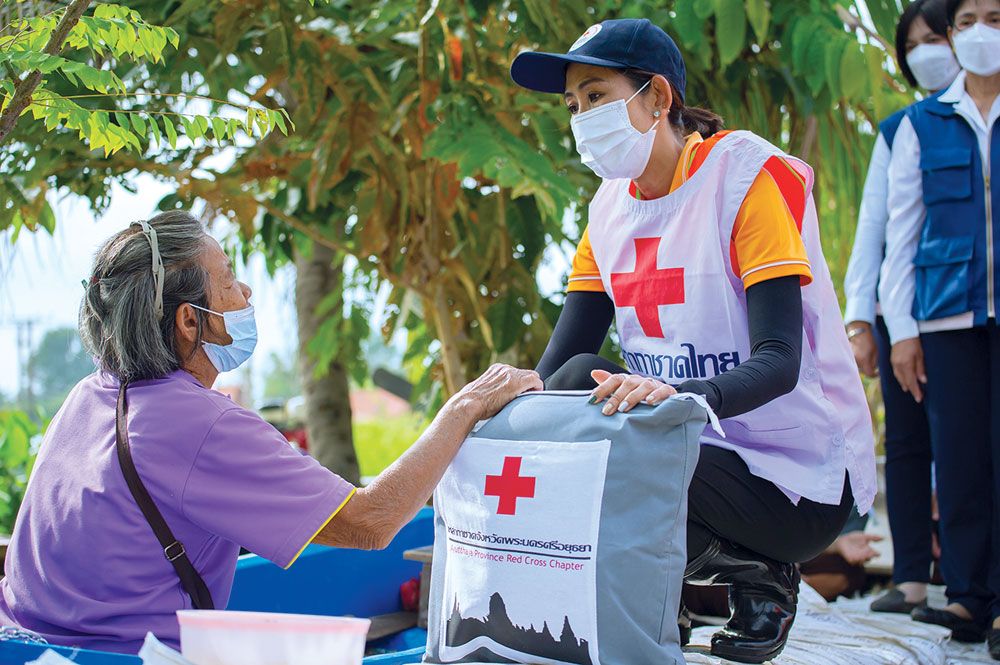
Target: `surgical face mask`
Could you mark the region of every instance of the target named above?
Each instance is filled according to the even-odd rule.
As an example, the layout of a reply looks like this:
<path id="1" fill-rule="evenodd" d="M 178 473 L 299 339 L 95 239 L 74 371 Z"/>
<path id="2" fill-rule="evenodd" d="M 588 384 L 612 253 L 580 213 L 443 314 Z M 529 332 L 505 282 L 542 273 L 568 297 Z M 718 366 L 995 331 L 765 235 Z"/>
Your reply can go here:
<path id="1" fill-rule="evenodd" d="M 655 137 L 656 120 L 647 132 L 641 132 L 632 125 L 626 105 L 648 86 L 648 82 L 627 100 L 616 100 L 572 117 L 571 126 L 582 163 L 603 179 L 637 178 L 645 169 L 650 157 Z"/>
<path id="2" fill-rule="evenodd" d="M 219 316 L 223 317 L 226 332 L 232 337 L 232 343 L 225 345 L 203 342 L 204 348 L 209 359 L 219 372 L 229 371 L 238 367 L 248 360 L 253 352 L 257 343 L 258 336 L 254 313 L 254 307 L 250 305 L 243 309 L 221 313 L 191 304 L 195 308 Z"/>
<path id="3" fill-rule="evenodd" d="M 988 26 L 978 21 L 974 25 L 953 34 L 954 46 L 958 61 L 967 72 L 981 76 L 992 76 L 1000 71 L 1000 30 Z"/>
<path id="4" fill-rule="evenodd" d="M 946 44 L 919 44 L 906 55 L 906 61 L 912 72 L 919 86 L 923 89 L 936 92 L 950 85 L 954 80 L 960 71 L 960 67 L 950 46 Z"/>

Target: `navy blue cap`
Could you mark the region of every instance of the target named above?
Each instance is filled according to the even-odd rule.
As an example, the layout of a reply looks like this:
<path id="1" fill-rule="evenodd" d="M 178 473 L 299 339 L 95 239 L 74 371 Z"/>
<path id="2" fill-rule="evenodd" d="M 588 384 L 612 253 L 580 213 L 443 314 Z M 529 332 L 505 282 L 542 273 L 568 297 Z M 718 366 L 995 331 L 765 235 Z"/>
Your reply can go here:
<path id="1" fill-rule="evenodd" d="M 519 54 L 512 63 L 511 76 L 516 84 L 532 90 L 550 93 L 564 93 L 565 87 L 566 69 L 571 62 L 618 69 L 635 69 L 662 75 L 676 88 L 683 101 L 686 84 L 686 71 L 684 61 L 676 44 L 666 32 L 646 19 L 620 19 L 604 21 L 589 28 L 565 54 L 526 51 Z"/>

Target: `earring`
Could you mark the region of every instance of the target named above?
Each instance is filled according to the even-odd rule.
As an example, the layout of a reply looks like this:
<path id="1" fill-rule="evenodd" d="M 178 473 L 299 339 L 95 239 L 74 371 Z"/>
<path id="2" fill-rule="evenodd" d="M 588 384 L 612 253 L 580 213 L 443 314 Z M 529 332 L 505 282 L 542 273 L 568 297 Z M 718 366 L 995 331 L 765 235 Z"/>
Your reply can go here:
<path id="1" fill-rule="evenodd" d="M 661 114 L 662 113 L 658 110 L 655 110 L 653 113 L 654 118 L 659 118 Z"/>

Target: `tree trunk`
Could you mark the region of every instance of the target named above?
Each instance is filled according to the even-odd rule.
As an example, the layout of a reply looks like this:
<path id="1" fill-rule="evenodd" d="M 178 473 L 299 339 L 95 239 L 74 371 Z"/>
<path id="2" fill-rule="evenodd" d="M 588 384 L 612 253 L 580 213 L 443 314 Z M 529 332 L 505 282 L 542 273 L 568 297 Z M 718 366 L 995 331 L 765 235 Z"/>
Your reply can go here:
<path id="1" fill-rule="evenodd" d="M 299 341 L 299 365 L 305 401 L 306 423 L 309 451 L 321 464 L 351 482 L 358 483 L 359 471 L 352 435 L 352 419 L 347 368 L 343 362 L 332 361 L 323 375 L 317 378 L 315 363 L 307 348 L 323 319 L 314 315 L 322 299 L 331 292 L 341 292 L 343 287 L 341 262 L 333 251 L 314 243 L 312 257 L 297 256 L 296 304 Z M 338 306 L 331 310 L 331 315 L 338 316 L 342 308 Z"/>
<path id="2" fill-rule="evenodd" d="M 449 309 L 443 289 L 437 285 L 432 302 L 432 319 L 435 324 L 437 335 L 442 347 L 442 360 L 446 397 L 454 394 L 465 385 L 464 376 L 457 338 L 454 328 L 454 319 Z"/>

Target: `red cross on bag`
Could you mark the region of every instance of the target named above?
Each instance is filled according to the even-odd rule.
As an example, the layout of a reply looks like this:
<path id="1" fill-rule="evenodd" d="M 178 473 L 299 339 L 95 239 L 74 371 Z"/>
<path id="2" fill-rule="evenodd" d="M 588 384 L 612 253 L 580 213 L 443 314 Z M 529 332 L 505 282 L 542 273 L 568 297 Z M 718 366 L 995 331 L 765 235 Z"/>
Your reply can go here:
<path id="1" fill-rule="evenodd" d="M 534 498 L 536 477 L 521 477 L 520 472 L 522 457 L 504 457 L 503 469 L 500 475 L 487 475 L 484 493 L 487 496 L 497 496 L 498 500 L 497 515 L 515 515 L 518 498 Z"/>

